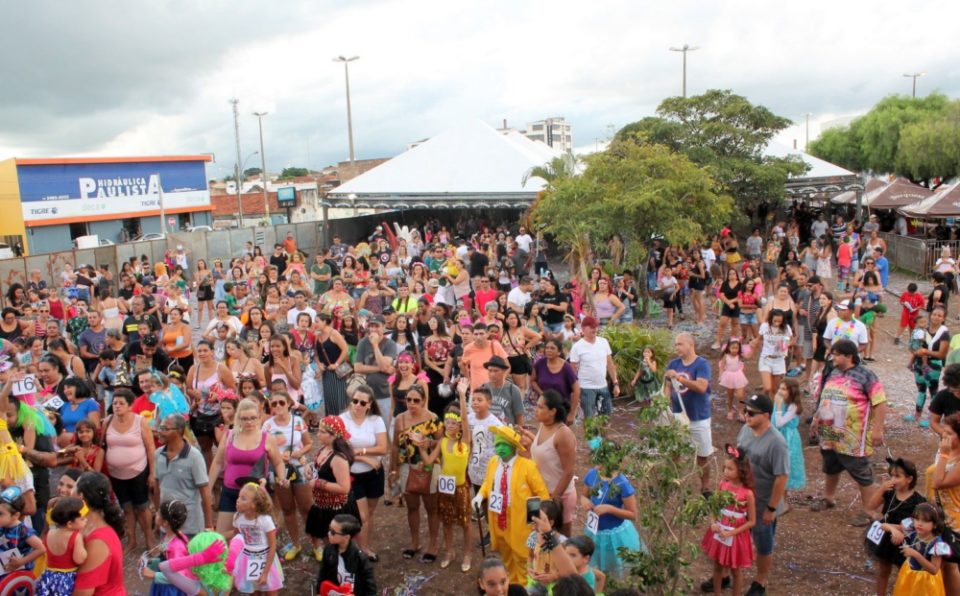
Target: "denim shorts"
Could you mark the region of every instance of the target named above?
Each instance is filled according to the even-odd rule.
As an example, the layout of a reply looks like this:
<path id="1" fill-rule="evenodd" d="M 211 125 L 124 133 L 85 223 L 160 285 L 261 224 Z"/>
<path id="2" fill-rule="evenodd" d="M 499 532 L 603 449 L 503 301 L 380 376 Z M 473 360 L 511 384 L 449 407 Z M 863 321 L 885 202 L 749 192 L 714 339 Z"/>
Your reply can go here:
<path id="1" fill-rule="evenodd" d="M 752 528 L 751 532 L 755 548 L 759 556 L 768 556 L 772 554 L 775 546 L 775 536 L 777 523 L 776 519 L 772 524 L 765 524 L 762 519 L 762 513 L 758 512 L 756 525 Z"/>
<path id="2" fill-rule="evenodd" d="M 758 324 L 758 320 L 756 312 L 748 314 L 741 313 L 739 316 L 739 323 L 743 325 L 754 325 Z"/>

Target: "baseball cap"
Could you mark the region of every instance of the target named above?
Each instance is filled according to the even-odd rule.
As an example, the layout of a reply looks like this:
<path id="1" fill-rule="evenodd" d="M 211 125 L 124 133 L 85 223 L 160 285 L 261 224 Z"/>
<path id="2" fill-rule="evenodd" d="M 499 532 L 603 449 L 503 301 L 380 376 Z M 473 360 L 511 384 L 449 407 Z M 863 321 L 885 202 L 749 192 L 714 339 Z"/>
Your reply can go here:
<path id="1" fill-rule="evenodd" d="M 373 314 L 368 320 L 368 324 L 377 324 L 382 325 L 386 322 L 383 316 L 378 314 Z"/>
<path id="2" fill-rule="evenodd" d="M 436 279 L 432 279 L 428 282 L 428 286 L 433 287 L 440 287 L 439 280 Z"/>
<path id="3" fill-rule="evenodd" d="M 836 306 L 836 310 L 846 310 L 851 308 L 850 301 L 849 299 L 848 299 L 840 301 Z"/>
<path id="4" fill-rule="evenodd" d="M 761 413 L 772 414 L 774 405 L 770 398 L 762 394 L 755 394 L 750 397 L 741 401 L 748 409 Z"/>

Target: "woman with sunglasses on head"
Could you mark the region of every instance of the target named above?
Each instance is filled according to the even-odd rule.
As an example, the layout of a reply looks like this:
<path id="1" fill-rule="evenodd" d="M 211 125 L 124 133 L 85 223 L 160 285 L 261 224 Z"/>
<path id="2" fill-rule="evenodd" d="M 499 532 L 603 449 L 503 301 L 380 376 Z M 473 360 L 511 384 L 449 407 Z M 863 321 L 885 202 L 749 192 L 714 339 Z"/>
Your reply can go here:
<path id="1" fill-rule="evenodd" d="M 384 482 L 385 478 L 382 459 L 388 452 L 388 440 L 387 431 L 372 389 L 366 385 L 361 385 L 354 391 L 349 409 L 343 412 L 340 416 L 350 437 L 349 441 L 354 451 L 355 459 L 350 468 L 350 472 L 353 478 L 353 490 L 362 523 L 361 531 L 356 537 L 357 545 L 367 554 L 371 561 L 377 562 L 378 558 L 376 554 L 370 551 L 369 543 L 374 514 L 380 498 L 384 495 Z"/>
<path id="2" fill-rule="evenodd" d="M 285 463 L 293 468 L 289 469 L 297 475 L 292 480 L 288 474 L 289 486 L 277 486 L 275 491 L 284 519 L 284 523 L 291 540 L 278 551 L 285 561 L 294 561 L 301 552 L 300 522 L 297 517 L 298 509 L 304 522 L 312 504 L 311 490 L 305 479 L 305 456 L 310 453 L 313 444 L 305 422 L 301 417 L 291 413 L 291 407 L 295 404 L 288 394 L 279 391 L 271 393 L 269 405 L 272 416 L 262 425 L 262 430 L 275 440 Z"/>
<path id="3" fill-rule="evenodd" d="M 427 391 L 418 385 L 409 388 L 405 397 L 406 409 L 394 419 L 393 434 L 393 448 L 391 452 L 391 469 L 388 479 L 391 485 L 399 485 L 404 494 L 408 524 L 411 536 L 411 546 L 401 552 L 403 559 L 412 559 L 420 550 L 420 505 L 422 501 L 427 513 L 429 536 L 429 547 L 419 560 L 424 563 L 432 563 L 436 560 L 439 549 L 439 528 L 440 520 L 437 508 L 437 493 L 428 480 L 423 487 L 423 475 L 430 474 L 429 470 L 425 470 L 420 448 L 431 451 L 442 435 L 442 425 L 437 415 L 426 408 Z"/>

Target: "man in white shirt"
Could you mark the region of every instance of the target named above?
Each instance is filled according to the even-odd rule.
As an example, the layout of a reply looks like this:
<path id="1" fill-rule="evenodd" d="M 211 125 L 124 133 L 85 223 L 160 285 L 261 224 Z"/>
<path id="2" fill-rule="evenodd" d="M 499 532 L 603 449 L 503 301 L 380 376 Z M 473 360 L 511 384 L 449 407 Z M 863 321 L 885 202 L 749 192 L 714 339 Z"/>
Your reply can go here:
<path id="1" fill-rule="evenodd" d="M 815 221 L 811 224 L 811 232 L 814 238 L 818 239 L 825 234 L 829 226 L 827 222 L 825 221 L 823 213 L 820 213 Z"/>
<path id="2" fill-rule="evenodd" d="M 302 313 L 306 313 L 310 315 L 312 321 L 316 318 L 317 314 L 315 310 L 307 305 L 305 293 L 302 291 L 297 291 L 294 295 L 294 307 L 289 310 L 287 314 L 287 323 L 291 328 L 295 328 L 297 325 L 297 317 Z"/>
<path id="3" fill-rule="evenodd" d="M 522 314 L 526 306 L 531 300 L 531 292 L 533 288 L 533 282 L 531 278 L 526 276 L 521 278 L 518 286 L 510 290 L 507 299 L 509 308 Z"/>
<path id="4" fill-rule="evenodd" d="M 591 316 L 586 316 L 581 323 L 583 337 L 573 345 L 570 352 L 569 361 L 578 374 L 578 379 L 581 389 L 581 405 L 586 419 L 599 413 L 608 415 L 612 413 L 612 398 L 620 395 L 620 389 L 616 367 L 612 357 L 612 352 L 607 339 L 597 336 L 598 320 Z M 612 396 L 607 384 L 607 374 L 613 380 L 613 392 Z"/>
<path id="5" fill-rule="evenodd" d="M 908 227 L 906 218 L 903 215 L 899 215 L 896 220 L 895 225 L 895 230 L 894 230 L 897 235 L 906 236 L 908 235 Z"/>
<path id="6" fill-rule="evenodd" d="M 860 353 L 864 352 L 869 342 L 868 330 L 862 322 L 853 318 L 853 305 L 850 300 L 844 300 L 835 305 L 838 317 L 828 322 L 823 336 L 828 345 L 839 339 L 848 339 L 858 346 Z"/>
<path id="7" fill-rule="evenodd" d="M 529 253 L 531 246 L 533 242 L 533 238 L 528 234 L 525 228 L 522 225 L 519 229 L 518 234 L 514 240 L 523 251 Z"/>

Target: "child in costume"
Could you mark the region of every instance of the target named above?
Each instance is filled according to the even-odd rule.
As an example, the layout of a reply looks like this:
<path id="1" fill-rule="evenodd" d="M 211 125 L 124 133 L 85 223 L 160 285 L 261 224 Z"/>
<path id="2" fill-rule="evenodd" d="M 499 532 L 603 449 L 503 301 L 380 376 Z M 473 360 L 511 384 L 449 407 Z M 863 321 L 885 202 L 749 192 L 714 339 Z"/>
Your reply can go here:
<path id="1" fill-rule="evenodd" d="M 365 594 L 373 595 L 378 594 L 373 568 L 365 553 L 354 543 L 354 537 L 360 532 L 361 526 L 357 518 L 349 514 L 338 514 L 331 520 L 327 546 L 323 550 L 318 581 L 321 596 L 340 594 L 354 594 L 358 596 Z"/>
<path id="2" fill-rule="evenodd" d="M 488 502 L 487 513 L 492 549 L 499 552 L 510 575 L 510 583 L 527 584 L 527 560 L 529 553 L 526 543 L 528 528 L 526 517 L 526 500 L 532 497 L 539 497 L 543 500 L 549 500 L 550 494 L 535 464 L 531 459 L 518 455 L 518 451 L 524 449 L 519 432 L 508 426 L 497 426 L 490 429 L 494 436 L 494 456 L 489 462 L 485 479 L 478 493 L 473 500 L 474 510 L 480 511 L 484 501 Z"/>
<path id="3" fill-rule="evenodd" d="M 21 492 L 26 489 L 33 489 L 33 479 L 32 474 L 22 456 L 20 451 L 9 430 L 6 416 L 0 416 L 0 477 L 19 487 Z M 10 395 L 15 381 L 25 378 L 25 373 L 21 370 L 10 370 L 0 392 L 0 412 L 6 412 L 10 403 Z M 18 407 L 18 425 L 20 422 L 21 416 L 34 422 L 34 427 L 39 434 L 43 434 L 50 426 L 49 421 L 44 417 L 40 416 L 34 417 L 31 413 L 37 412 L 22 402 Z M 11 365 L 5 356 L 0 356 L 0 371 L 6 372 Z"/>
<path id="4" fill-rule="evenodd" d="M 899 544 L 894 544 L 892 540 L 894 532 L 882 530 L 882 524 L 887 524 L 899 528 L 904 519 L 911 517 L 916 507 L 927 500 L 916 489 L 918 474 L 915 464 L 908 460 L 887 458 L 889 479 L 881 485 L 880 489 L 875 491 L 866 506 L 870 511 L 880 510 L 882 517 L 875 524 L 880 525 L 881 533 L 868 531 L 865 540 L 865 545 L 868 551 L 878 562 L 875 577 L 877 594 L 887 594 L 891 571 L 902 566 L 905 560 Z M 902 543 L 902 531 L 896 530 L 898 541 Z"/>
<path id="5" fill-rule="evenodd" d="M 544 596 L 552 591 L 552 585 L 559 578 L 553 560 L 553 551 L 545 551 L 542 533 L 533 528 L 527 540 L 527 547 L 529 548 L 527 593 L 531 596 Z M 540 510 L 550 520 L 551 530 L 555 530 L 558 541 L 562 545 L 568 538 L 557 530 L 562 524 L 562 512 L 557 502 L 553 500 L 541 501 Z"/>
<path id="6" fill-rule="evenodd" d="M 0 552 L 15 550 L 19 553 L 7 559 L 2 571 L 0 577 L 21 569 L 32 570 L 34 566 L 34 561 L 45 554 L 46 550 L 41 540 L 33 529 L 25 525 L 21 518 L 25 505 L 21 489 L 16 486 L 12 486 L 0 492 L 0 514 L 5 513 L 7 522 L 0 529 Z"/>
<path id="7" fill-rule="evenodd" d="M 437 506 L 443 527 L 445 555 L 440 564 L 441 569 L 449 567 L 453 554 L 453 531 L 455 526 L 460 525 L 463 537 L 463 558 L 460 571 L 467 573 L 471 567 L 472 530 L 470 504 L 470 486 L 466 474 L 471 455 L 470 448 L 471 444 L 470 425 L 464 415 L 467 410 L 465 392 L 468 382 L 462 378 L 460 384 L 465 390 L 459 392 L 459 404 L 450 404 L 445 408 L 444 419 L 444 435 L 428 453 L 427 443 L 422 443 L 419 447 L 424 464 L 431 467 L 439 458 L 441 469 L 438 485 Z"/>
<path id="8" fill-rule="evenodd" d="M 270 496 L 262 485 L 250 482 L 242 486 L 237 502 L 237 512 L 234 518 L 234 526 L 237 531 L 237 536 L 242 542 L 242 549 L 236 559 L 236 564 L 233 572 L 235 588 L 241 593 L 278 594 L 283 587 L 284 577 L 277 552 L 276 536 L 277 530 L 271 516 L 272 504 Z"/>
<path id="9" fill-rule="evenodd" d="M 630 383 L 634 387 L 635 399 L 638 403 L 644 404 L 650 402 L 660 389 L 660 385 L 657 378 L 657 364 L 653 348 L 649 347 L 645 347 L 642 352 L 642 360 L 636 374 Z"/>
<path id="10" fill-rule="evenodd" d="M 593 466 L 583 478 L 584 490 L 580 499 L 581 507 L 588 511 L 584 534 L 595 542 L 595 550 L 591 558 L 592 564 L 608 575 L 622 577 L 623 565 L 617 550 L 622 546 L 634 551 L 647 551 L 636 529 L 637 507 L 635 490 L 628 480 L 618 469 L 619 458 L 612 456 L 621 450 L 615 442 L 599 437 L 593 437 L 590 442 L 591 451 L 590 460 Z"/>
<path id="11" fill-rule="evenodd" d="M 229 572 L 231 560 L 224 561 L 227 548 L 224 538 L 215 532 L 205 531 L 195 536 L 187 545 L 187 554 L 168 559 L 159 563 L 158 570 L 162 573 L 165 580 L 189 596 L 194 596 L 202 590 L 209 594 L 214 593 L 229 593 L 232 586 L 232 578 Z M 197 579 L 189 579 L 184 572 L 190 571 Z"/>
<path id="12" fill-rule="evenodd" d="M 901 549 L 906 559 L 899 571 L 893 591 L 893 596 L 945 596 L 945 591 L 941 567 L 944 558 L 952 555 L 951 547 L 941 537 L 946 529 L 940 509 L 931 503 L 922 503 L 915 508 L 912 518 L 905 518 L 899 528 L 903 533 L 904 539 Z M 890 524 L 883 524 L 883 529 L 887 531 L 898 529 Z"/>
<path id="13" fill-rule="evenodd" d="M 186 521 L 188 513 L 186 505 L 182 501 L 172 500 L 161 503 L 155 518 L 155 525 L 163 531 L 163 551 L 165 560 L 172 560 L 189 554 L 187 537 L 180 531 Z M 187 592 L 171 583 L 163 573 L 156 573 L 150 568 L 143 571 L 146 578 L 154 577 L 150 590 L 150 596 L 181 596 Z M 193 587 L 199 587 L 199 582 L 196 576 L 188 568 L 179 573 L 185 581 L 193 582 Z M 177 572 L 170 572 L 172 577 Z M 181 586 L 184 582 L 177 581 Z"/>
<path id="14" fill-rule="evenodd" d="M 720 518 L 713 520 L 701 542 L 701 546 L 705 554 L 714 561 L 713 582 L 714 593 L 720 593 L 724 571 L 729 570 L 732 581 L 734 594 L 741 594 L 743 583 L 742 569 L 751 567 L 754 558 L 751 531 L 756 523 L 756 504 L 753 489 L 753 476 L 749 461 L 745 453 L 736 447 L 728 444 L 725 449 L 727 456 L 724 463 L 723 474 L 718 490 L 730 493 L 734 500 L 733 504 L 722 509 Z"/>
<path id="15" fill-rule="evenodd" d="M 63 596 L 73 593 L 77 570 L 87 557 L 84 539 L 81 533 L 86 524 L 86 508 L 82 500 L 76 497 L 65 497 L 59 499 L 51 511 L 51 519 L 53 523 L 43 542 L 47 555 L 46 563 L 47 567 L 35 585 L 35 593 L 39 596 Z"/>
<path id="16" fill-rule="evenodd" d="M 745 365 L 743 360 L 742 345 L 739 339 L 731 338 L 724 349 L 718 365 L 720 375 L 718 383 L 727 390 L 727 420 L 733 421 L 735 414 L 735 403 L 743 399 L 744 395 L 744 390 L 749 384 L 744 372 Z M 744 418 L 741 414 L 741 423 Z"/>
<path id="17" fill-rule="evenodd" d="M 803 451 L 803 445 L 798 428 L 803 411 L 802 404 L 802 397 L 798 381 L 788 377 L 782 381 L 775 396 L 772 422 L 775 428 L 783 435 L 788 447 L 790 456 L 790 470 L 786 490 L 791 492 L 805 488 L 806 480 Z"/>

